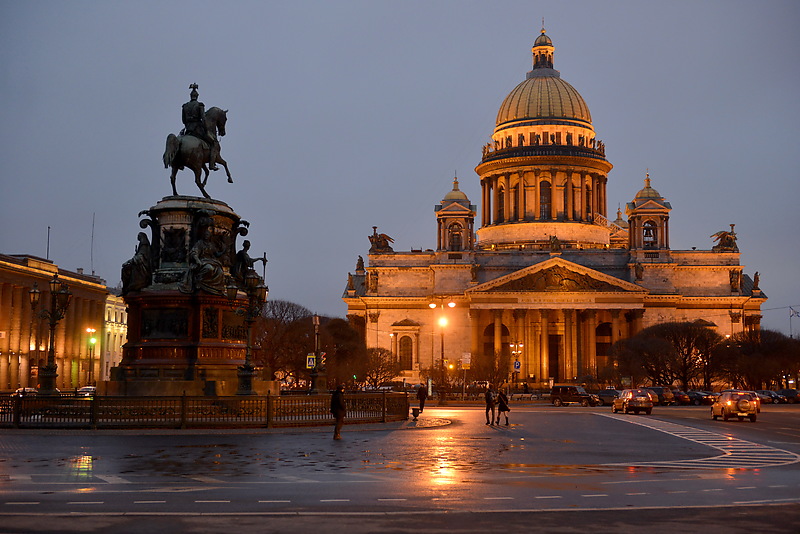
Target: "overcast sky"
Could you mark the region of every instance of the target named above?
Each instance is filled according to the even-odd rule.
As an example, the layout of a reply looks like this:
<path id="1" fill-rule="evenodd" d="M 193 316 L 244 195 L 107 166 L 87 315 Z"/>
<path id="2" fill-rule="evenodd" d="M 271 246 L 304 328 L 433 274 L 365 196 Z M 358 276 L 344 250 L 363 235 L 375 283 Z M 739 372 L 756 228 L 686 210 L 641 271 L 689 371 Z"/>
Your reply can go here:
<path id="1" fill-rule="evenodd" d="M 746 274 L 760 273 L 762 290 L 768 295 L 762 325 L 789 333 L 789 305 L 800 311 L 800 267 L 798 149 L 800 66 L 800 1 L 451 1 L 209 2 L 1 1 L 0 6 L 0 155 L 0 253 L 47 255 L 47 227 L 51 226 L 50 259 L 66 269 L 92 269 L 114 287 L 120 280 L 120 265 L 134 254 L 140 212 L 172 193 L 161 159 L 167 134 L 181 130 L 180 106 L 188 100 L 190 83 L 198 82 L 201 102 L 228 109 L 228 135 L 222 139 L 222 154 L 229 162 L 235 183 L 228 185 L 222 171 L 212 174 L 206 190 L 249 221 L 253 257 L 267 251 L 270 298 L 291 300 L 323 315 L 344 316 L 346 309 L 340 298 L 359 254 L 366 258 L 373 224 L 395 239 L 394 249 L 436 248 L 435 206 L 450 189 L 454 171 L 472 202 L 479 204 L 481 187 L 474 169 L 491 134 L 499 105 L 531 68 L 530 48 L 544 21 L 555 46 L 555 67 L 585 98 L 610 162 L 608 209 L 611 216 L 641 189 L 647 168 L 657 190 L 672 204 L 670 245 L 674 249 L 711 248 L 711 234 L 735 224 Z M 199 195 L 188 170 L 178 174 L 178 194 Z M 800 318 L 793 319 L 793 332 L 800 333 Z"/>

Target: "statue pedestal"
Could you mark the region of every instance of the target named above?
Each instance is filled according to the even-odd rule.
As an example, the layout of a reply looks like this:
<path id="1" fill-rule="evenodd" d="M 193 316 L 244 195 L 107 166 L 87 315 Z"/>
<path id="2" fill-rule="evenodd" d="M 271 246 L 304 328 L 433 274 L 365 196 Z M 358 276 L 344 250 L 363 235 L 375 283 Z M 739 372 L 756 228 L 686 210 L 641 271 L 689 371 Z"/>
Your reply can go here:
<path id="1" fill-rule="evenodd" d="M 123 358 L 108 387 L 130 395 L 177 394 L 203 394 L 212 390 L 217 394 L 236 394 L 247 346 L 247 327 L 244 316 L 236 313 L 237 308 L 248 308 L 248 299 L 242 295 L 231 301 L 224 294 L 236 254 L 236 238 L 247 234 L 247 225 L 225 202 L 195 197 L 173 196 L 167 197 L 139 215 L 147 215 L 138 225 L 151 229 L 150 263 L 152 276 L 143 287 L 125 294 L 124 299 L 128 309 L 128 341 L 123 347 Z M 272 387 L 255 386 L 261 381 L 253 380 L 254 387 L 265 392 Z"/>

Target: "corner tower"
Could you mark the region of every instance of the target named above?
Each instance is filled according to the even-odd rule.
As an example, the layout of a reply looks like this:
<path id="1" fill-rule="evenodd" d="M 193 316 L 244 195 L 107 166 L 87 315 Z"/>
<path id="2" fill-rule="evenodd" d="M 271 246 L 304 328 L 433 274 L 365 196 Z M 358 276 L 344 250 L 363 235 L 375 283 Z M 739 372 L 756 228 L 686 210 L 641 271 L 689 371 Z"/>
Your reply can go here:
<path id="1" fill-rule="evenodd" d="M 482 159 L 476 170 L 481 179 L 482 203 L 481 227 L 477 232 L 479 246 L 483 248 L 547 248 L 554 235 L 566 249 L 605 248 L 611 245 L 606 196 L 607 173 L 614 167 L 605 159 L 605 147 L 596 137 L 588 107 L 578 91 L 560 77 L 560 72 L 554 69 L 554 46 L 543 27 L 532 48 L 533 69 L 527 73 L 526 79 L 511 91 L 501 104 L 491 142 L 484 146 Z"/>

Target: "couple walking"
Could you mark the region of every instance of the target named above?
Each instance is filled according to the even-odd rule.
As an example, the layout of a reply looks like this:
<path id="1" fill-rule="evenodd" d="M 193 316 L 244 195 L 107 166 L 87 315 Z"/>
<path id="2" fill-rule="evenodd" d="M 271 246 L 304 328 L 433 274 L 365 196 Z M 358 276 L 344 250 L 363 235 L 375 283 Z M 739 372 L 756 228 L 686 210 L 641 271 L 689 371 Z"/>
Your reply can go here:
<path id="1" fill-rule="evenodd" d="M 500 425 L 501 416 L 505 415 L 505 426 L 509 426 L 508 413 L 510 409 L 507 396 L 502 390 L 495 390 L 492 384 L 489 384 L 485 393 L 486 413 L 486 424 L 492 426 L 495 424 Z"/>

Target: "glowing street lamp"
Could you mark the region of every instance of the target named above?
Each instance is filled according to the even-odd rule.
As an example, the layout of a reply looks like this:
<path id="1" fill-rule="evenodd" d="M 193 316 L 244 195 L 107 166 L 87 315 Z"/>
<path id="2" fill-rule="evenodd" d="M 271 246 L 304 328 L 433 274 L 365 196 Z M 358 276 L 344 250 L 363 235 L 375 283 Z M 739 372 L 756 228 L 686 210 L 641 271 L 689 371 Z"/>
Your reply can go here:
<path id="1" fill-rule="evenodd" d="M 88 385 L 93 385 L 93 364 L 94 348 L 97 340 L 95 336 L 96 329 L 92 328 L 87 328 L 86 331 L 89 336 L 89 353 L 88 364 L 87 381 Z"/>
<path id="2" fill-rule="evenodd" d="M 448 324 L 448 320 L 446 316 L 443 315 L 437 320 L 440 327 L 441 342 L 440 347 L 440 364 L 442 380 L 442 386 L 446 381 L 446 372 L 444 350 L 444 338 L 445 328 Z M 433 310 L 440 307 L 444 312 L 445 306 L 452 308 L 456 306 L 455 302 L 450 301 L 445 304 L 444 300 L 441 300 L 439 304 L 433 302 L 429 303 L 429 307 Z M 444 403 L 445 399 L 444 398 L 445 393 L 441 391 L 440 404 Z"/>

